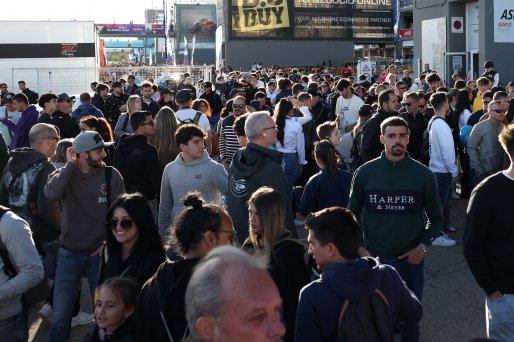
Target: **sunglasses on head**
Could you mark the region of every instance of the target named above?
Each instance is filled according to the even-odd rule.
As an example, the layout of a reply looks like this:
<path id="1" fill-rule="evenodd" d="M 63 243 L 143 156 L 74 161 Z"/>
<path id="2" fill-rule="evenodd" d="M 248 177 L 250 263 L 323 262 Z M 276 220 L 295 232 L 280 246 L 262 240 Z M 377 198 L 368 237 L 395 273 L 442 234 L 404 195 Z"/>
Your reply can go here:
<path id="1" fill-rule="evenodd" d="M 245 105 L 243 104 L 234 104 L 231 106 L 235 109 L 243 109 Z"/>
<path id="2" fill-rule="evenodd" d="M 134 222 L 131 218 L 124 218 L 120 221 L 117 219 L 111 219 L 107 221 L 107 222 L 111 228 L 112 229 L 113 229 L 117 228 L 118 224 L 124 229 L 128 229 L 131 228 Z"/>

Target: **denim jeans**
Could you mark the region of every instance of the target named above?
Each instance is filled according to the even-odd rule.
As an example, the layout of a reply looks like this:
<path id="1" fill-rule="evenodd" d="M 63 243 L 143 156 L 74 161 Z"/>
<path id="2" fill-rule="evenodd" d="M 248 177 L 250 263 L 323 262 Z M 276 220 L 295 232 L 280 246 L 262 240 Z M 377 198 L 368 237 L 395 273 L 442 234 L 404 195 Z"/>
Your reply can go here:
<path id="1" fill-rule="evenodd" d="M 485 307 L 486 313 L 486 326 L 487 336 L 491 339 L 502 341 L 514 341 L 514 294 L 504 294 L 503 297 L 497 300 L 491 300 L 487 298 Z"/>
<path id="2" fill-rule="evenodd" d="M 451 197 L 453 184 L 452 183 L 452 177 L 451 173 L 434 173 L 436 177 L 439 197 L 444 216 L 444 224 L 443 226 L 445 229 L 449 227 L 449 201 Z"/>
<path id="3" fill-rule="evenodd" d="M 416 296 L 421 303 L 422 298 L 424 281 L 423 267 L 424 261 L 417 265 L 410 264 L 405 259 L 390 259 L 380 258 L 380 261 L 385 264 L 388 264 L 395 268 L 398 273 L 407 286 Z M 415 342 L 419 341 L 419 322 L 414 324 L 404 324 L 401 328 L 401 342 Z"/>
<path id="4" fill-rule="evenodd" d="M 28 308 L 24 306 L 21 312 L 11 317 L 4 319 L 0 320 L 0 341 L 5 342 L 26 342 L 28 339 Z"/>
<path id="5" fill-rule="evenodd" d="M 94 292 L 98 284 L 100 260 L 100 256 L 93 257 L 80 254 L 64 248 L 60 247 L 58 252 L 57 269 L 54 286 L 54 292 L 53 307 L 54 313 L 49 333 L 49 342 L 63 342 L 68 339 L 71 326 L 71 322 L 73 309 L 78 296 L 77 289 L 83 274 L 87 275 L 92 299 L 94 296 Z"/>
<path id="6" fill-rule="evenodd" d="M 283 154 L 284 158 L 285 166 L 284 172 L 291 190 L 292 189 L 296 182 L 296 180 L 298 176 L 298 163 L 297 154 L 295 153 L 285 153 Z"/>

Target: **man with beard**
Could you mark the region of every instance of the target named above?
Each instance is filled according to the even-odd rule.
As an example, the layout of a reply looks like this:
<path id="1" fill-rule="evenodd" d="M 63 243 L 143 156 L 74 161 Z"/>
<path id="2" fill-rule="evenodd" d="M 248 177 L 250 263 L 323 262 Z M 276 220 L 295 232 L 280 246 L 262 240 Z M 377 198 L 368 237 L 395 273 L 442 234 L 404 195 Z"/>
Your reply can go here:
<path id="1" fill-rule="evenodd" d="M 382 122 L 380 126 L 380 140 L 385 149 L 379 157 L 361 166 L 354 174 L 348 207 L 358 218 L 362 218 L 363 238 L 363 245 L 373 257 L 379 257 L 381 263 L 388 264 L 395 268 L 408 287 L 421 302 L 423 289 L 423 263 L 425 255 L 434 238 L 439 234 L 443 225 L 443 215 L 438 196 L 436 177 L 428 168 L 412 159 L 406 151 L 409 140 L 408 124 L 403 118 L 391 117 Z M 403 341 L 419 341 L 419 323 L 403 324 L 401 331 Z M 361 250 L 361 254 L 367 254 L 365 250 Z"/>
<path id="2" fill-rule="evenodd" d="M 44 192 L 49 201 L 60 200 L 62 205 L 61 230 L 56 275 L 54 285 L 54 313 L 49 334 L 50 341 L 66 341 L 69 337 L 70 327 L 73 309 L 78 295 L 77 289 L 83 274 L 87 275 L 92 298 L 95 289 L 98 285 L 98 271 L 100 264 L 100 255 L 105 239 L 105 218 L 112 199 L 125 192 L 124 182 L 118 171 L 111 167 L 106 167 L 102 159 L 106 157 L 104 149 L 107 145 L 97 132 L 86 131 L 79 134 L 75 139 L 72 147 L 68 149 L 66 165 L 50 174 Z"/>

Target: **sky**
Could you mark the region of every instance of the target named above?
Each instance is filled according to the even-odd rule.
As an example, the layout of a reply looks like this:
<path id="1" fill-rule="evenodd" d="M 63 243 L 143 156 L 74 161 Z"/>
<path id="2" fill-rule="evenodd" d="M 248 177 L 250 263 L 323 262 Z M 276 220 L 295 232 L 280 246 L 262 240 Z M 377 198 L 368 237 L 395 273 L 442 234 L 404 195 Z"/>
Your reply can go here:
<path id="1" fill-rule="evenodd" d="M 115 22 L 121 24 L 131 22 L 142 24 L 144 23 L 144 9 L 162 9 L 163 5 L 163 0 L 17 0 L 15 8 L 11 6 L 9 11 L 0 9 L 0 20 L 51 20 L 58 21 L 77 20 L 81 21 L 86 20 L 91 20 L 101 24 L 113 23 Z M 170 4 L 172 0 L 167 0 Z"/>

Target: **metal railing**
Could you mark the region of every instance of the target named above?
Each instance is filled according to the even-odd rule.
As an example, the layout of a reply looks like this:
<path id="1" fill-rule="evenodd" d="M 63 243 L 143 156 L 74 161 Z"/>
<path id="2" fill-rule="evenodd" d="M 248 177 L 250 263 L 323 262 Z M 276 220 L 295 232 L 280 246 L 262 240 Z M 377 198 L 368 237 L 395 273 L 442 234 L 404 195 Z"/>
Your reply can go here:
<path id="1" fill-rule="evenodd" d="M 91 91 L 90 85 L 92 81 L 103 82 L 113 81 L 122 78 L 126 79 L 129 74 L 136 75 L 136 84 L 148 79 L 153 79 L 155 84 L 160 85 L 164 85 L 167 79 L 172 78 L 178 81 L 180 74 L 186 72 L 190 74 L 194 82 L 201 80 L 211 80 L 211 66 L 168 66 L 139 67 L 117 67 L 95 68 L 13 68 L 10 70 L 0 72 L 0 81 L 8 83 L 10 92 L 18 92 L 17 86 L 17 82 L 21 80 L 25 81 L 28 88 L 41 94 L 48 92 L 52 92 L 56 94 L 64 92 L 70 94 L 78 94 Z"/>

